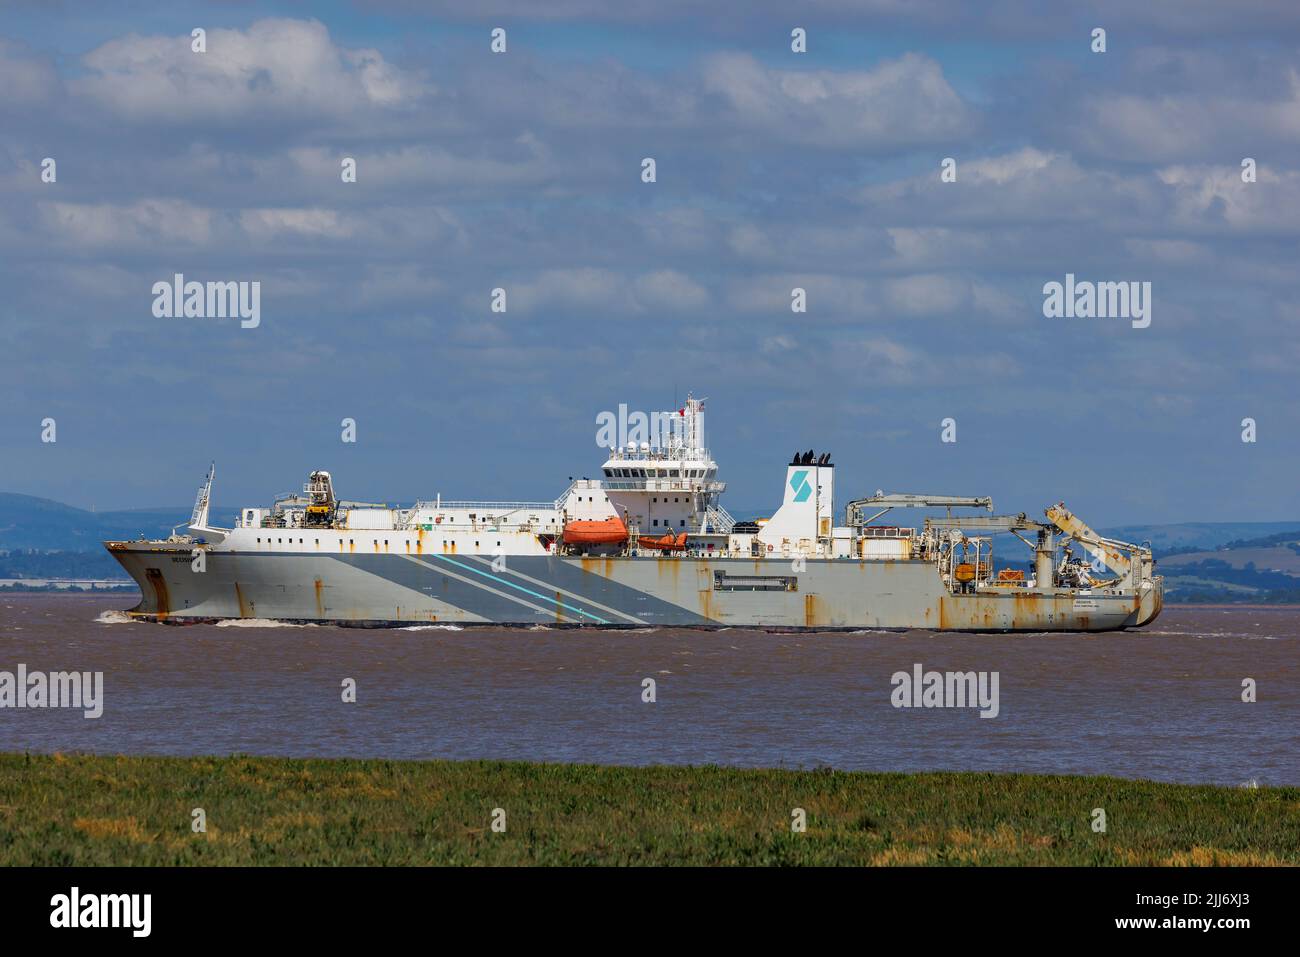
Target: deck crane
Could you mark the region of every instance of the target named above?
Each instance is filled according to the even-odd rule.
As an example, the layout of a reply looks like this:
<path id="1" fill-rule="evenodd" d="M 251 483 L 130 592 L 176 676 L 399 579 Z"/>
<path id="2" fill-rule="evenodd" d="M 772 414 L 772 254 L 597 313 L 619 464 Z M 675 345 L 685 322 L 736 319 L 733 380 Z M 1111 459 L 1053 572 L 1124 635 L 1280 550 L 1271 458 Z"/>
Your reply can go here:
<path id="1" fill-rule="evenodd" d="M 1034 551 L 1036 575 L 1041 587 L 1054 588 L 1057 571 L 1056 550 L 1060 543 L 1058 535 L 1078 543 L 1094 555 L 1113 574 L 1136 587 L 1144 579 L 1154 575 L 1154 560 L 1149 546 L 1132 544 L 1100 535 L 1060 503 L 1045 509 L 1046 522 L 1032 519 L 1025 514 L 953 517 L 952 508 L 993 509 L 991 498 L 895 493 L 889 495 L 878 490 L 875 495 L 849 502 L 846 511 L 846 524 L 860 529 L 894 508 L 905 507 L 946 509 L 946 517 L 925 519 L 926 529 L 991 533 L 1006 532 L 1014 534 Z M 873 505 L 879 509 L 865 519 L 862 514 Z M 1026 539 L 1022 532 L 1034 534 L 1036 541 Z M 1075 565 L 1070 561 L 1067 543 L 1066 565 Z"/>
<path id="2" fill-rule="evenodd" d="M 1046 517 L 1060 529 L 1095 555 L 1109 569 L 1122 579 L 1128 579 L 1136 586 L 1142 579 L 1151 575 L 1154 569 L 1154 560 L 1150 545 L 1138 545 L 1101 536 L 1059 502 L 1045 510 Z"/>
<path id="3" fill-rule="evenodd" d="M 969 497 L 900 493 L 887 494 L 878 490 L 874 496 L 850 501 L 846 507 L 846 524 L 851 527 L 867 525 L 895 507 L 946 508 L 951 519 L 951 509 L 955 507 L 984 508 L 991 512 L 993 508 L 991 497 Z M 865 508 L 871 506 L 883 506 L 875 514 L 864 520 L 859 517 Z"/>

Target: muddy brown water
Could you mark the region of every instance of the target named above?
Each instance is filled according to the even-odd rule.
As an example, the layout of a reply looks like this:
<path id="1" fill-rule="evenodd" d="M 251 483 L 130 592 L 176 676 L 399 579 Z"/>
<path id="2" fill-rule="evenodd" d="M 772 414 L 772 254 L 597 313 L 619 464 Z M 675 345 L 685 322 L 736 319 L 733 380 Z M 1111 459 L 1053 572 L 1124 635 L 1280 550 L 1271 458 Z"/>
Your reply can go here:
<path id="1" fill-rule="evenodd" d="M 124 621 L 134 595 L 0 594 L 0 671 L 103 671 L 104 714 L 88 721 L 78 710 L 0 708 L 0 751 L 121 753 L 143 755 L 255 754 L 291 756 L 534 760 L 636 765 L 687 764 L 909 771 L 933 769 L 1098 774 L 1197 783 L 1300 785 L 1300 608 L 1170 608 L 1148 629 L 1100 635 L 883 633 L 772 634 L 746 630 L 595 631 L 427 626 L 397 631 L 238 623 L 178 627 Z M 983 720 L 975 709 L 898 709 L 891 704 L 891 675 L 920 663 L 925 670 L 998 672 L 999 716 Z M 343 703 L 340 686 L 347 677 L 356 681 L 357 703 Z M 1241 701 L 1243 678 L 1257 681 L 1257 702 Z M 656 680 L 656 702 L 642 702 L 644 678 Z"/>

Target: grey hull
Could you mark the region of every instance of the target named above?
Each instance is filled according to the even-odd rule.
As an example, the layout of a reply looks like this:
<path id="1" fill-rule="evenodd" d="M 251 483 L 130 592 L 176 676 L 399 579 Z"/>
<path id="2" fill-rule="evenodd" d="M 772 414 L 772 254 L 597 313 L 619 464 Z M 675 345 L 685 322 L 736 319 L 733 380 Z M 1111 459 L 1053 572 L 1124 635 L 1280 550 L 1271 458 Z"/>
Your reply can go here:
<path id="1" fill-rule="evenodd" d="M 971 631 L 1106 631 L 1147 624 L 1160 612 L 1161 579 L 1140 595 L 998 588 L 965 595 L 948 592 L 934 563 L 919 561 L 808 560 L 797 571 L 787 562 L 741 559 L 512 556 L 496 560 L 482 555 L 265 553 L 205 549 L 202 572 L 192 569 L 191 546 L 154 542 L 109 542 L 107 548 L 142 588 L 142 602 L 130 612 L 137 617 L 177 623 L 246 618 L 385 627 L 433 623 L 624 627 L 669 626 L 702 627 L 916 629 Z"/>

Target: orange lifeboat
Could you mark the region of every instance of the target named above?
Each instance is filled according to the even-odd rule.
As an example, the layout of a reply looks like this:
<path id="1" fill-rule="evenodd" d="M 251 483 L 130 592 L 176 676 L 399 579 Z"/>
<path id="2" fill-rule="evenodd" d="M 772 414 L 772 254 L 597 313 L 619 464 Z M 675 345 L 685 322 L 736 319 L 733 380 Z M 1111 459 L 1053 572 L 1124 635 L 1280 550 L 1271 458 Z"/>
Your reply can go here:
<path id="1" fill-rule="evenodd" d="M 652 538 L 640 537 L 639 542 L 639 547 L 643 548 L 663 550 L 677 550 L 686 548 L 687 533 L 682 533 L 675 537 L 670 533 L 660 538 Z"/>
<path id="2" fill-rule="evenodd" d="M 563 539 L 566 544 L 609 544 L 625 542 L 628 538 L 627 526 L 617 516 L 601 520 L 576 520 L 568 522 L 564 527 Z"/>

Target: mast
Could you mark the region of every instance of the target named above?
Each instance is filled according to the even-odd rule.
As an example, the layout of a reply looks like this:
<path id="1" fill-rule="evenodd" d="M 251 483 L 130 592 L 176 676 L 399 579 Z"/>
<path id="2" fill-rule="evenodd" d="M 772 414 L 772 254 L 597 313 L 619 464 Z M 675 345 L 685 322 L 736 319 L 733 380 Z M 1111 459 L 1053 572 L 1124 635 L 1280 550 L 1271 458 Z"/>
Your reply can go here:
<path id="1" fill-rule="evenodd" d="M 211 463 L 204 483 L 200 488 L 197 495 L 190 522 L 190 528 L 207 528 L 210 508 L 210 495 L 215 473 L 215 462 Z"/>

